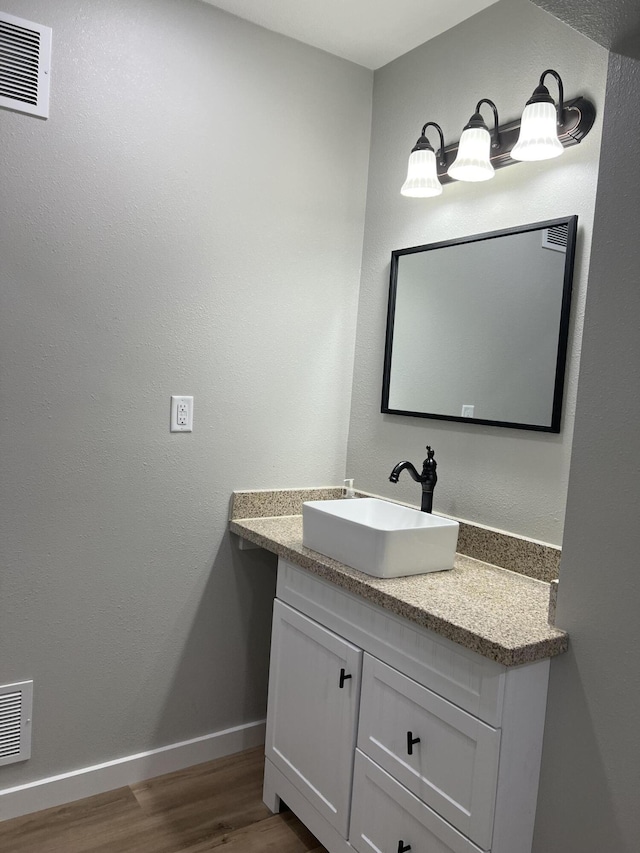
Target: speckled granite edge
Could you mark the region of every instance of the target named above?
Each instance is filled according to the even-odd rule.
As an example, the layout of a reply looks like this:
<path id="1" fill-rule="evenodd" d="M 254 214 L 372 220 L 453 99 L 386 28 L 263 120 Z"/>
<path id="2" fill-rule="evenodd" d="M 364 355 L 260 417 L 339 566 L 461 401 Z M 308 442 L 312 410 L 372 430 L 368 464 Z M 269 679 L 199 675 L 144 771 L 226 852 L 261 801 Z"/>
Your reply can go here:
<path id="1" fill-rule="evenodd" d="M 556 547 L 457 519 L 460 525 L 457 549 L 459 553 L 548 583 L 558 578 L 561 553 L 561 549 Z M 341 487 L 325 487 L 327 488 L 239 491 L 234 492 L 231 501 L 229 519 L 272 517 L 302 514 L 302 503 L 311 500 L 327 500 L 341 498 Z M 381 497 L 380 496 L 356 491 L 357 496 Z"/>
<path id="2" fill-rule="evenodd" d="M 557 601 L 559 580 L 553 580 L 550 584 L 549 608 L 548 613 L 548 621 L 550 625 L 555 626 L 556 622 Z"/>
<path id="3" fill-rule="evenodd" d="M 373 578 L 304 547 L 301 536 L 301 517 L 232 520 L 229 527 L 232 532 L 353 593 L 505 666 L 515 666 L 558 655 L 566 651 L 568 646 L 568 635 L 548 624 L 548 584 L 462 556 L 457 560 L 456 571 L 394 579 Z M 456 577 L 470 579 L 465 588 L 466 599 L 457 599 L 454 607 L 455 587 L 453 582 Z M 434 603 L 440 590 L 440 599 L 447 602 L 449 617 L 445 618 L 428 605 L 430 598 Z M 497 579 L 492 595 L 491 601 L 488 590 Z M 510 595 L 501 598 L 501 591 L 507 589 Z M 460 610 L 459 619 L 454 612 Z"/>

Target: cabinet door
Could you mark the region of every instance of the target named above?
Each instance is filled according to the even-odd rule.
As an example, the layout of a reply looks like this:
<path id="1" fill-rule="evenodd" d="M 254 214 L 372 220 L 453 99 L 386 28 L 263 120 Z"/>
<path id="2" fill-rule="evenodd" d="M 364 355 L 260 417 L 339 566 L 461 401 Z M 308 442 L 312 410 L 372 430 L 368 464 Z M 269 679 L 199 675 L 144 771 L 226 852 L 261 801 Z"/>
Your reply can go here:
<path id="1" fill-rule="evenodd" d="M 293 609 L 276 600 L 274 608 L 266 739 L 266 755 L 319 812 L 346 838 L 348 827 L 360 685 L 362 651 Z"/>

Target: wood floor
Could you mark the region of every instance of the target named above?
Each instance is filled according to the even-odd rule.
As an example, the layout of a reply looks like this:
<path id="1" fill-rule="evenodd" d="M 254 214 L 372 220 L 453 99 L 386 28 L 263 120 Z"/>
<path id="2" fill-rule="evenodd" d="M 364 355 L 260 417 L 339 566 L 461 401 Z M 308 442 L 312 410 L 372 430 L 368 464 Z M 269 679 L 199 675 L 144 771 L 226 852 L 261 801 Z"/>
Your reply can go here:
<path id="1" fill-rule="evenodd" d="M 5 853 L 201 853 L 221 848 L 220 853 L 277 853 L 327 853 L 290 811 L 273 816 L 262 801 L 263 748 L 258 748 L 73 803 L 0 823 L 0 852 Z"/>

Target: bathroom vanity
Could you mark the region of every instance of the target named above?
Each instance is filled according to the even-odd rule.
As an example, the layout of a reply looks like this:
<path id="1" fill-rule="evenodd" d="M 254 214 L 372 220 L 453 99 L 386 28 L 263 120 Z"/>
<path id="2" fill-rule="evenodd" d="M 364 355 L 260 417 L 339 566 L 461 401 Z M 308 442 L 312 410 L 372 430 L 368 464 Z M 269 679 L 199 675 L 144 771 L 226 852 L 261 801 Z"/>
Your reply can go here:
<path id="1" fill-rule="evenodd" d="M 278 554 L 277 598 L 274 607 L 267 722 L 264 800 L 274 813 L 284 801 L 331 853 L 473 853 L 530 853 L 535 815 L 550 657 L 566 650 L 567 636 L 546 622 L 548 584 L 459 555 L 452 571 L 391 580 L 370 577 L 303 547 L 300 517 L 234 518 L 232 512 L 231 531 Z"/>

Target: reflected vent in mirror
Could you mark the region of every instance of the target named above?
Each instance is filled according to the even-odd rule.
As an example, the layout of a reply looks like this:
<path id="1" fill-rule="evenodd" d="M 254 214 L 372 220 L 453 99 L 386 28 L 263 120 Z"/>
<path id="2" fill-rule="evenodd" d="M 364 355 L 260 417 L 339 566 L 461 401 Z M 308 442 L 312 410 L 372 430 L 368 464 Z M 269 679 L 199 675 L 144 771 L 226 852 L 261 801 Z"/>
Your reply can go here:
<path id="1" fill-rule="evenodd" d="M 0 766 L 27 760 L 31 754 L 31 728 L 33 685 L 32 681 L 23 682 L 0 686 Z"/>
<path id="2" fill-rule="evenodd" d="M 566 252 L 568 237 L 568 224 L 564 223 L 544 229 L 542 233 L 542 247 L 553 250 L 562 252 Z"/>
<path id="3" fill-rule="evenodd" d="M 0 107 L 41 117 L 47 118 L 49 113 L 49 83 L 51 48 L 51 28 L 0 12 Z"/>

